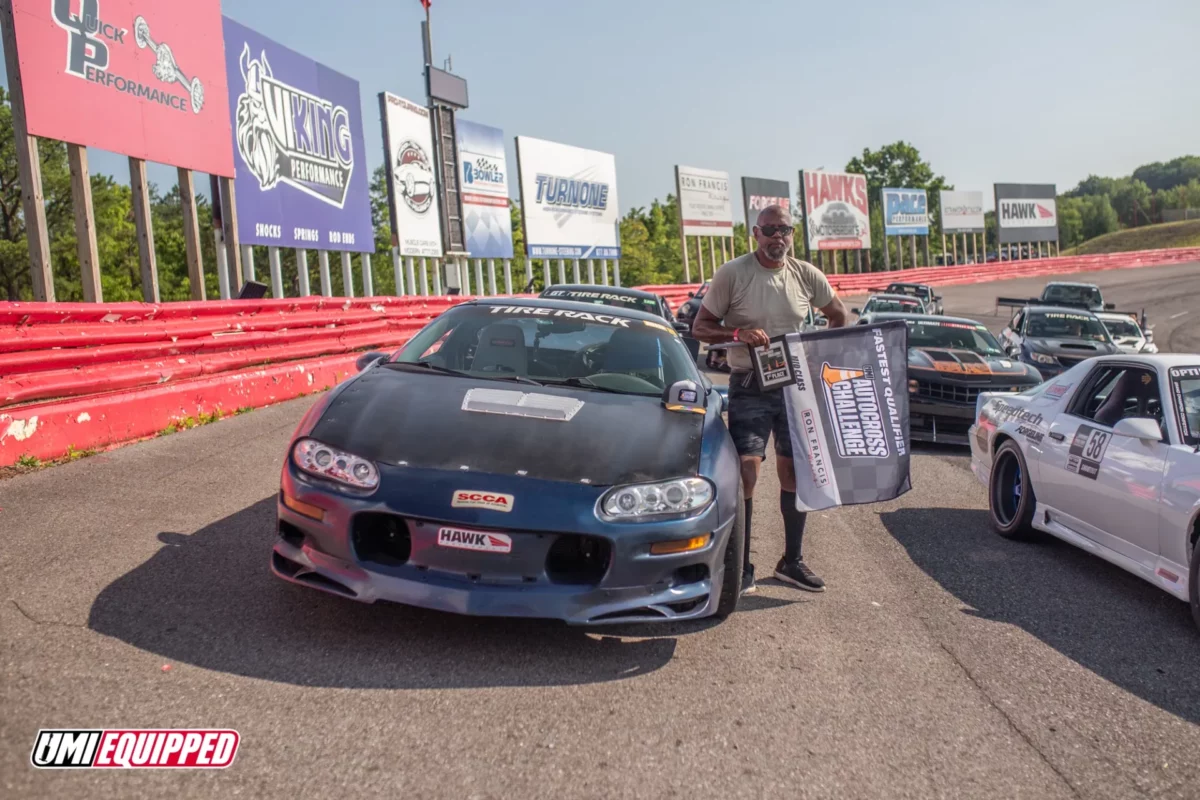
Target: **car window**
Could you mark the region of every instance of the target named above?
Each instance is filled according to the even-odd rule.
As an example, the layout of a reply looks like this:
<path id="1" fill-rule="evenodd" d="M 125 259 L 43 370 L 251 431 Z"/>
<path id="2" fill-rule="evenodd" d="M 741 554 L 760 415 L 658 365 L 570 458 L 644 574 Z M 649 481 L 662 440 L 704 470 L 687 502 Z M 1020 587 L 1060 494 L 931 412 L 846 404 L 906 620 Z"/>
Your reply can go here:
<path id="1" fill-rule="evenodd" d="M 632 394 L 658 395 L 677 380 L 700 380 L 689 352 L 677 334 L 664 322 L 651 322 L 605 313 L 601 307 L 591 312 L 536 306 L 463 305 L 450 309 L 416 335 L 391 361 L 421 363 L 478 377 L 505 378 L 528 378 L 549 384 L 585 378 L 605 388 Z"/>
<path id="2" fill-rule="evenodd" d="M 1154 370 L 1138 367 L 1115 365 L 1099 368 L 1077 396 L 1069 412 L 1110 428 L 1123 418 L 1144 417 L 1153 418 L 1158 424 L 1161 433 L 1164 429 L 1165 419 L 1159 382 Z"/>
<path id="3" fill-rule="evenodd" d="M 1021 333 L 1021 328 L 1024 317 L 1024 311 L 1022 310 L 1016 314 L 1010 323 L 1010 327 L 1013 332 L 1019 334 Z"/>
<path id="4" fill-rule="evenodd" d="M 1172 399 L 1175 404 L 1176 414 L 1179 421 L 1181 440 L 1189 445 L 1200 446 L 1200 365 L 1180 367 L 1172 367 L 1169 371 Z"/>
<path id="5" fill-rule="evenodd" d="M 996 356 L 1004 355 L 999 343 L 983 325 L 933 320 L 907 320 L 909 347 L 920 348 L 958 349 L 969 350 L 981 355 Z"/>
<path id="6" fill-rule="evenodd" d="M 1142 335 L 1139 327 L 1131 320 L 1104 320 L 1102 321 L 1112 337 L 1132 337 L 1137 338 Z"/>
<path id="7" fill-rule="evenodd" d="M 1093 305 L 1099 303 L 1101 298 L 1099 291 L 1092 287 L 1055 285 L 1046 288 L 1043 298 L 1048 304 L 1058 303 L 1081 304 Z"/>
<path id="8" fill-rule="evenodd" d="M 1110 342 L 1109 335 L 1099 319 L 1091 315 L 1066 312 L 1048 311 L 1031 313 L 1029 317 L 1027 335 L 1032 338 L 1047 338 L 1080 339 L 1104 342 Z"/>
<path id="9" fill-rule="evenodd" d="M 646 298 L 615 293 L 587 290 L 556 289 L 552 288 L 543 291 L 541 297 L 625 308 L 662 316 L 659 297 Z"/>

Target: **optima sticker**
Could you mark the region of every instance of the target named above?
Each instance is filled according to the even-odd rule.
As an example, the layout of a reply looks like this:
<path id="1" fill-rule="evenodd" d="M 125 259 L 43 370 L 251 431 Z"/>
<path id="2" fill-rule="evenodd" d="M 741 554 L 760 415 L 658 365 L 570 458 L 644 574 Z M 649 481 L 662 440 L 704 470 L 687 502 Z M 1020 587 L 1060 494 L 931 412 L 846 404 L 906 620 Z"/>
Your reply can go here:
<path id="1" fill-rule="evenodd" d="M 515 496 L 509 494 L 489 493 L 466 490 L 457 490 L 452 500 L 452 507 L 459 508 L 481 508 L 505 512 L 511 512 Z"/>
<path id="2" fill-rule="evenodd" d="M 822 384 L 827 407 L 835 424 L 834 436 L 840 457 L 866 457 L 885 458 L 889 456 L 889 448 L 884 429 L 873 373 L 870 367 L 851 369 L 835 367 L 826 362 L 822 366 Z"/>

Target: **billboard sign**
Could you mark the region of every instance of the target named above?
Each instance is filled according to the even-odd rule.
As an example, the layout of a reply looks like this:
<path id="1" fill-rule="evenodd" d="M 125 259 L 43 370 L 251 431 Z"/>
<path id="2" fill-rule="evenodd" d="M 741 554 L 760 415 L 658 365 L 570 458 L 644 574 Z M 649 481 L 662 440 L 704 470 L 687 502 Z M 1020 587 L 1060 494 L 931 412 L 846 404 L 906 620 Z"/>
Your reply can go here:
<path id="1" fill-rule="evenodd" d="M 235 175 L 228 109 L 228 91 L 219 0 L 201 0 L 189 3 L 165 3 L 148 0 L 13 0 L 13 15 L 29 134 L 226 177 Z"/>
<path id="2" fill-rule="evenodd" d="M 510 259 L 513 255 L 512 224 L 510 210 L 507 164 L 502 129 L 458 119 L 456 123 L 459 160 L 461 166 L 460 193 L 464 218 L 464 230 L 467 250 L 471 257 Z"/>
<path id="3" fill-rule="evenodd" d="M 728 173 L 677 165 L 676 170 L 683 230 L 684 236 L 730 236 L 733 229 L 733 215 Z"/>
<path id="4" fill-rule="evenodd" d="M 929 235 L 929 224 L 927 194 L 924 189 L 903 189 L 883 188 L 882 193 L 882 205 L 884 213 L 884 228 L 885 236 L 900 235 Z"/>
<path id="5" fill-rule="evenodd" d="M 996 215 L 1000 244 L 1058 241 L 1056 202 L 1056 186 L 1052 184 L 994 184 Z"/>
<path id="6" fill-rule="evenodd" d="M 861 174 L 814 171 L 801 171 L 801 184 L 804 190 L 805 222 L 809 247 L 814 250 L 869 249 L 871 245 L 867 185 L 865 176 Z"/>
<path id="7" fill-rule="evenodd" d="M 226 17 L 224 23 L 227 69 L 233 85 L 229 94 L 229 115 L 233 121 L 239 237 L 243 244 L 365 252 L 375 251 L 368 192 L 368 182 L 358 82 L 289 49 Z"/>
<path id="8" fill-rule="evenodd" d="M 983 204 L 983 193 L 979 191 L 940 191 L 939 199 L 942 232 L 946 234 L 969 233 L 985 233 L 985 214 Z"/>
<path id="9" fill-rule="evenodd" d="M 910 421 L 908 381 L 907 326 L 899 320 L 869 326 L 857 325 L 811 333 L 791 333 L 784 337 L 792 380 L 783 390 L 796 466 L 796 502 L 798 511 L 813 511 L 844 505 L 875 503 L 893 499 L 910 490 Z"/>
<path id="10" fill-rule="evenodd" d="M 515 139 L 527 254 L 530 258 L 613 258 L 620 258 L 618 206 L 614 155 L 528 137 L 519 136 Z"/>
<path id="11" fill-rule="evenodd" d="M 442 244 L 439 208 L 437 203 L 431 114 L 428 108 L 383 91 L 379 96 L 382 121 L 392 234 L 401 256 L 442 257 Z"/>
<path id="12" fill-rule="evenodd" d="M 791 215 L 790 190 L 788 182 L 776 180 L 742 177 L 742 185 L 746 223 L 748 230 L 752 230 L 755 224 L 759 213 L 765 208 L 772 205 L 779 205 Z"/>

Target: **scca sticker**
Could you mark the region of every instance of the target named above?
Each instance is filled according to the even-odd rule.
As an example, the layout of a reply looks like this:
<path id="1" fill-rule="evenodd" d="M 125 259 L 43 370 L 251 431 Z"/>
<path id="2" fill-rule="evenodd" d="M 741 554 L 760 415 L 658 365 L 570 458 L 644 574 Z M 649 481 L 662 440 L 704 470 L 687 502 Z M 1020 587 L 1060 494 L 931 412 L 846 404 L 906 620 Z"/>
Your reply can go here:
<path id="1" fill-rule="evenodd" d="M 1111 438 L 1111 433 L 1086 425 L 1080 425 L 1075 434 L 1069 449 L 1069 454 L 1066 466 L 1067 470 L 1093 480 L 1097 479 L 1101 464 Z"/>
<path id="2" fill-rule="evenodd" d="M 509 513 L 513 508 L 514 496 L 509 494 L 491 493 L 467 490 L 456 490 L 452 502 L 452 507 L 459 508 L 481 508 Z"/>

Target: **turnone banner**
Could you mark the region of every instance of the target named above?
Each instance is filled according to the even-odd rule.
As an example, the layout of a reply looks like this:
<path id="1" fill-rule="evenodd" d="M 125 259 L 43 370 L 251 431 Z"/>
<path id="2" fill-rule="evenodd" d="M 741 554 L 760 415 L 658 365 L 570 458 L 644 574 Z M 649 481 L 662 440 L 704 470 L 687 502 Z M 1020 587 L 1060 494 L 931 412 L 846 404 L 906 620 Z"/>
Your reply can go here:
<path id="1" fill-rule="evenodd" d="M 907 326 L 902 320 L 782 336 L 791 378 L 780 390 L 784 393 L 795 460 L 797 508 L 802 511 L 814 511 L 844 505 L 869 504 L 893 499 L 911 490 L 908 375 L 907 370 Z M 777 358 L 768 366 L 779 367 Z"/>

